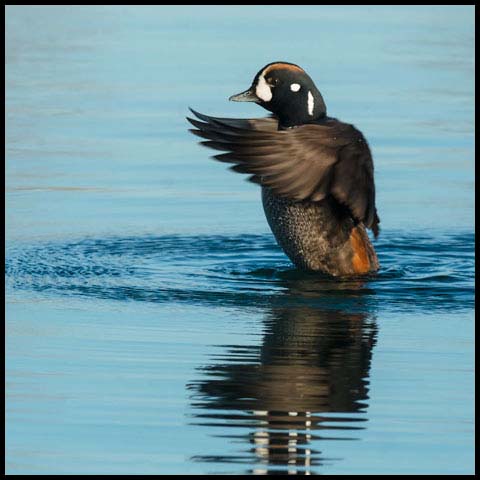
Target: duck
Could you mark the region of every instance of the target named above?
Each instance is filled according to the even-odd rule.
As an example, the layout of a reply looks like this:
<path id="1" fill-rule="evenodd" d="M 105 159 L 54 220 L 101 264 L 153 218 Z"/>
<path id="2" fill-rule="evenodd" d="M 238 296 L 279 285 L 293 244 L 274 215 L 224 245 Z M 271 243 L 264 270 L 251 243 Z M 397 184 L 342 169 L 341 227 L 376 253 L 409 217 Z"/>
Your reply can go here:
<path id="1" fill-rule="evenodd" d="M 270 112 L 268 117 L 240 119 L 209 116 L 189 108 L 194 116 L 186 118 L 194 128 L 189 131 L 202 139 L 201 144 L 211 149 L 222 152 L 212 156 L 215 160 L 232 164 L 231 170 L 248 175 L 248 180 L 260 186 L 263 206 L 268 224 L 278 244 L 296 267 L 301 270 L 317 272 L 334 277 L 352 277 L 373 274 L 379 270 L 379 262 L 368 229 L 378 238 L 380 220 L 376 208 L 373 158 L 367 141 L 361 132 L 353 125 L 328 116 L 324 99 L 309 75 L 298 65 L 283 61 L 277 61 L 266 65 L 258 71 L 248 89 L 228 99 L 237 102 L 253 102 Z"/>

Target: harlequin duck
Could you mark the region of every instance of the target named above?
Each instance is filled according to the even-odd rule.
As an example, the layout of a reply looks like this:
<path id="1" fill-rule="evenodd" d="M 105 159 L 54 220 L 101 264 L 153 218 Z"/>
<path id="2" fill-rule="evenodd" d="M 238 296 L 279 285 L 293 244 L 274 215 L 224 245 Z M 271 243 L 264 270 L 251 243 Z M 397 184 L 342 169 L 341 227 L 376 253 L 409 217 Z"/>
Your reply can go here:
<path id="1" fill-rule="evenodd" d="M 365 228 L 371 229 L 377 238 L 379 231 L 379 219 L 375 205 L 374 167 L 369 147 L 361 132 L 352 125 L 327 116 L 324 100 L 312 80 L 300 66 L 286 62 L 274 62 L 263 67 L 256 75 L 250 88 L 243 92 L 232 96 L 229 100 L 254 102 L 273 113 L 271 117 L 254 119 L 238 119 L 210 117 L 191 110 L 198 119 L 186 118 L 197 128 L 189 130 L 206 140 L 201 144 L 225 152 L 214 156 L 216 160 L 235 164 L 230 168 L 237 172 L 250 174 L 249 180 L 262 186 L 263 207 L 269 224 L 278 243 L 293 263 L 300 269 L 318 271 L 338 277 L 354 276 L 376 272 L 379 267 L 377 256 Z"/>

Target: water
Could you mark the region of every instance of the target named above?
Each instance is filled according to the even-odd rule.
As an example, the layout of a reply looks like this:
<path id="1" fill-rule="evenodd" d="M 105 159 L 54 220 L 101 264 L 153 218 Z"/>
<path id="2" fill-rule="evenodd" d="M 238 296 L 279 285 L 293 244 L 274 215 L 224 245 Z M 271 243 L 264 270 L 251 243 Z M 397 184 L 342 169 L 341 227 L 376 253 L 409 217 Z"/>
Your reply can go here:
<path id="1" fill-rule="evenodd" d="M 6 13 L 6 468 L 7 474 L 209 474 L 270 473 L 315 474 L 473 474 L 474 410 L 474 275 L 473 6 L 343 7 L 60 7 L 8 7 Z M 356 124 L 368 138 L 374 155 L 382 232 L 375 244 L 382 267 L 377 276 L 341 282 L 296 271 L 274 241 L 264 217 L 258 189 L 207 156 L 211 153 L 197 145 L 184 118 L 189 105 L 214 116 L 264 116 L 258 106 L 227 103 L 227 97 L 247 87 L 258 68 L 276 59 L 301 64 L 317 82 L 331 115 Z"/>

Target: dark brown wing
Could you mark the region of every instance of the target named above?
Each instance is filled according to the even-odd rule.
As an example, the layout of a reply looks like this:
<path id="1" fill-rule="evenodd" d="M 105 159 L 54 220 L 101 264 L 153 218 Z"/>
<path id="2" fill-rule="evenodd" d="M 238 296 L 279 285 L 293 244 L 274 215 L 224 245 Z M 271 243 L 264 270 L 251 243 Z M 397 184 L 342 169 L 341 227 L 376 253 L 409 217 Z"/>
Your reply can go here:
<path id="1" fill-rule="evenodd" d="M 375 190 L 373 172 L 373 162 L 368 145 L 362 134 L 351 125 L 340 122 L 335 119 L 329 119 L 317 124 L 308 124 L 285 130 L 278 130 L 278 121 L 274 118 L 248 119 L 234 119 L 210 117 L 191 110 L 198 119 L 187 118 L 196 129 L 189 130 L 207 140 L 200 142 L 205 146 L 225 152 L 214 156 L 216 160 L 235 164 L 230 168 L 237 172 L 250 174 L 249 180 L 272 189 L 275 194 L 296 201 L 308 200 L 313 201 L 320 201 L 330 194 L 338 201 L 348 207 L 356 221 L 362 222 L 377 235 L 379 221 L 375 207 Z"/>

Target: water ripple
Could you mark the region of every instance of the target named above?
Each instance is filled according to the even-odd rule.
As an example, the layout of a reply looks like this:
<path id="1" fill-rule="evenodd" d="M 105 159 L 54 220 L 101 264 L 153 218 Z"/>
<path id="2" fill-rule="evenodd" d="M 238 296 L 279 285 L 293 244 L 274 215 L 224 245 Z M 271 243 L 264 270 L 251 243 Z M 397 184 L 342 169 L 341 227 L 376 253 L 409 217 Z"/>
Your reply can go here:
<path id="1" fill-rule="evenodd" d="M 306 302 L 310 305 L 342 307 L 354 306 L 359 299 L 370 305 L 406 309 L 451 309 L 472 308 L 474 300 L 474 233 L 431 235 L 384 232 L 376 246 L 382 267 L 378 275 L 363 279 L 335 280 L 319 274 L 302 272 L 294 269 L 270 235 L 212 236 L 156 236 L 89 238 L 76 241 L 9 245 L 6 254 L 6 277 L 7 291 L 14 295 L 16 290 L 31 290 L 47 295 L 71 295 L 105 299 L 156 302 L 187 302 L 192 304 L 238 306 L 302 305 Z"/>

